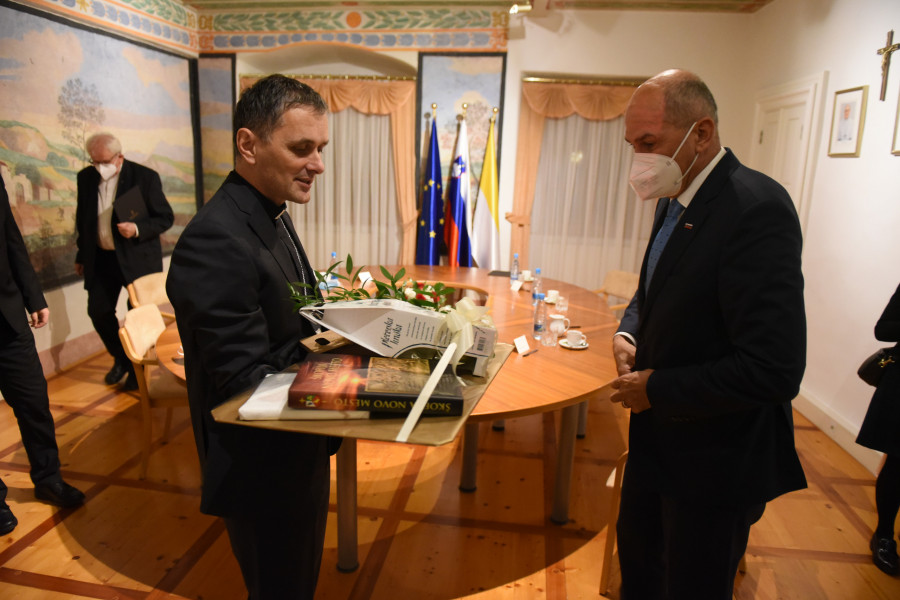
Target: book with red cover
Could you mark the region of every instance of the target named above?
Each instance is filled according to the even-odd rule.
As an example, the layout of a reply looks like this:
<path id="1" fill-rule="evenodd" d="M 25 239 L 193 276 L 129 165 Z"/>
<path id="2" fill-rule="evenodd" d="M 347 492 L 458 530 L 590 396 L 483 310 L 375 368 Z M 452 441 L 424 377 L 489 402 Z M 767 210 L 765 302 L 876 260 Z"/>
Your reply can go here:
<path id="1" fill-rule="evenodd" d="M 374 413 L 408 414 L 431 373 L 431 366 L 428 360 L 349 355 L 348 354 L 309 354 L 299 366 L 299 370 L 288 392 L 288 406 L 297 409 L 311 409 L 367 411 Z M 463 404 L 462 387 L 454 375 L 448 371 L 440 379 L 423 412 L 423 416 L 458 416 L 462 414 Z"/>

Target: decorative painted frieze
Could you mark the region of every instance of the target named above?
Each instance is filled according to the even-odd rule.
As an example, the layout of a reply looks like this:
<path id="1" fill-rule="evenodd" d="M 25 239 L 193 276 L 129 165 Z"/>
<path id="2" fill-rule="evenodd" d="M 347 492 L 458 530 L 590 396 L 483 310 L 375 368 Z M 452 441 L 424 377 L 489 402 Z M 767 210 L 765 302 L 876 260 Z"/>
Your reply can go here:
<path id="1" fill-rule="evenodd" d="M 267 8 L 240 12 L 224 10 L 197 11 L 174 0 L 22 0 L 27 4 L 184 53 L 225 53 L 268 50 L 303 44 L 337 44 L 355 46 L 375 51 L 397 50 L 436 51 L 504 51 L 507 45 L 508 14 L 501 10 L 464 8 L 388 9 L 327 9 Z"/>

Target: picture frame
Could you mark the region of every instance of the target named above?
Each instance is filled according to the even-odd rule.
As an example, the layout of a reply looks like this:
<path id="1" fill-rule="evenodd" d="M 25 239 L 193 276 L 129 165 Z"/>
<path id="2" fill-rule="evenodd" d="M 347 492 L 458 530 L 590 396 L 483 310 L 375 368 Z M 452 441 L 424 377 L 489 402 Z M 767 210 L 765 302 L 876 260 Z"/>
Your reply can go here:
<path id="1" fill-rule="evenodd" d="M 896 156 L 900 156 L 900 94 L 898 94 L 898 98 L 893 137 L 891 153 Z"/>
<path id="2" fill-rule="evenodd" d="M 419 52 L 417 87 L 417 121 L 416 125 L 417 153 L 416 173 L 421 174 L 421 165 L 424 160 L 425 136 L 430 130 L 431 103 L 437 103 L 438 144 L 441 161 L 441 170 L 446 190 L 458 130 L 457 125 L 463 101 L 468 104 L 467 127 L 471 179 L 473 188 L 476 192 L 482 172 L 486 140 L 493 106 L 498 108 L 495 129 L 496 156 L 498 169 L 501 161 L 501 135 L 504 112 L 504 104 L 506 69 L 506 53 L 486 52 L 482 53 L 458 52 Z"/>
<path id="3" fill-rule="evenodd" d="M 835 157 L 859 157 L 865 117 L 868 92 L 868 86 L 860 86 L 835 92 L 828 156 Z"/>

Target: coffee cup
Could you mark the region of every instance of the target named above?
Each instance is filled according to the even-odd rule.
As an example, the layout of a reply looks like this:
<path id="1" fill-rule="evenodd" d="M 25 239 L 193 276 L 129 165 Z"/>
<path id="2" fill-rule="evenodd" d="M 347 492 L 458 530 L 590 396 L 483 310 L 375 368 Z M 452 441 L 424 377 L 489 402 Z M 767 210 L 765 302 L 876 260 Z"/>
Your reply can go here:
<path id="1" fill-rule="evenodd" d="M 529 281 L 532 279 L 530 270 L 522 270 L 521 273 L 521 278 L 525 281 Z"/>
<path id="2" fill-rule="evenodd" d="M 568 345 L 573 348 L 582 346 L 586 344 L 586 338 L 585 334 L 578 330 L 573 330 L 571 329 L 566 332 L 566 340 Z"/>
<path id="3" fill-rule="evenodd" d="M 570 326 L 570 320 L 561 314 L 548 314 L 549 324 L 549 330 L 556 334 L 556 336 L 564 335 Z"/>
<path id="4" fill-rule="evenodd" d="M 549 303 L 554 303 L 558 300 L 559 296 L 559 290 L 549 289 L 546 293 L 545 301 Z"/>

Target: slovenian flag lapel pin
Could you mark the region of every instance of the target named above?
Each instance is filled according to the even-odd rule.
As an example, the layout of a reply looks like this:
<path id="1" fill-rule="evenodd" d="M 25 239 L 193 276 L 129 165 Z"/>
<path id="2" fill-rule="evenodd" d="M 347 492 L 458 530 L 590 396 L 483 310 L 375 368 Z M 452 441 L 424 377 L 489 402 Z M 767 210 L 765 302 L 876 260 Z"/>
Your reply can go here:
<path id="1" fill-rule="evenodd" d="M 684 223 L 683 228 L 686 230 L 692 230 L 693 226 L 693 224 L 691 223 Z"/>

